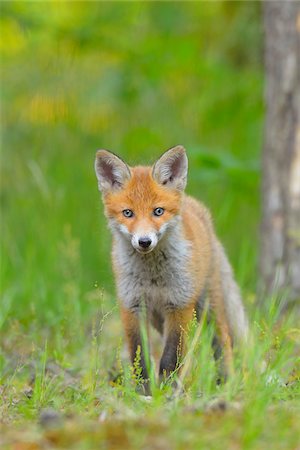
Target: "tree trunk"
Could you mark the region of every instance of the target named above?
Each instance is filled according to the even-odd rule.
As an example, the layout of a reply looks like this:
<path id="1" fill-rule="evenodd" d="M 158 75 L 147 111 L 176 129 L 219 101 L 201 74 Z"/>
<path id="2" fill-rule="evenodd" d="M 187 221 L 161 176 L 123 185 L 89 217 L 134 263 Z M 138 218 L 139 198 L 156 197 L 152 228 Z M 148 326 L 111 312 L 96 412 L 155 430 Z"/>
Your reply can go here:
<path id="1" fill-rule="evenodd" d="M 300 1 L 264 1 L 265 58 L 266 90 L 265 94 L 266 106 L 266 115 L 263 156 L 262 193 L 262 220 L 260 270 L 264 288 L 269 293 L 279 292 L 284 294 L 284 307 L 291 301 L 300 306 L 300 127 Z"/>

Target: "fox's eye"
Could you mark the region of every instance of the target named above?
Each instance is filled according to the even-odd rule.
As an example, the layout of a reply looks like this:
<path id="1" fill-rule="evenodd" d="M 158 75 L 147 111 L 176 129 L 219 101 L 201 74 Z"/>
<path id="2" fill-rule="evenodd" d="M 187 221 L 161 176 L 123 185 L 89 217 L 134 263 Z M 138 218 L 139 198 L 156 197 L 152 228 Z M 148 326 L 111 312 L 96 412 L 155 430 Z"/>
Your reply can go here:
<path id="1" fill-rule="evenodd" d="M 122 211 L 124 216 L 127 218 L 129 218 L 133 216 L 133 211 L 129 209 L 126 209 Z"/>
<path id="2" fill-rule="evenodd" d="M 161 207 L 157 207 L 159 208 L 155 208 L 153 212 L 155 216 L 160 216 L 164 213 L 164 209 Z"/>

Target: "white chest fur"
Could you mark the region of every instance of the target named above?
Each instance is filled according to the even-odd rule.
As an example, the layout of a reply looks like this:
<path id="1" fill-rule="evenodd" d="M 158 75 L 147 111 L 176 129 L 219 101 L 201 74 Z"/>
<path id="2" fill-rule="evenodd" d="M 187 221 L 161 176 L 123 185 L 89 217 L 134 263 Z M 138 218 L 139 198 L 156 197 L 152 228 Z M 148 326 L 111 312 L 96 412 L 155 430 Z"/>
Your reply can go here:
<path id="1" fill-rule="evenodd" d="M 119 298 L 125 307 L 132 309 L 138 309 L 144 302 L 149 310 L 161 310 L 176 307 L 183 307 L 190 301 L 194 291 L 193 283 L 188 270 L 188 264 L 190 260 L 191 250 L 191 243 L 175 233 L 171 233 L 160 241 L 155 249 L 150 253 L 145 255 L 141 254 L 134 250 L 130 242 L 120 236 L 115 241 L 113 251 L 113 256 L 117 273 L 117 286 Z"/>

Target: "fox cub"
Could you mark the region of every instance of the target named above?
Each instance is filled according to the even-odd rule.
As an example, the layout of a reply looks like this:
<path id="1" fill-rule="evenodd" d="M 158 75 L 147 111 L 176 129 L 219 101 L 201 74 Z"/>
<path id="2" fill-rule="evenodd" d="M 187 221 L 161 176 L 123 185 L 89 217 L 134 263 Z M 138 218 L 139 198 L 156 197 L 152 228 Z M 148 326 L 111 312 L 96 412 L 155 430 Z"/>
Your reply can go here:
<path id="1" fill-rule="evenodd" d="M 176 146 L 163 154 L 152 167 L 139 166 L 131 167 L 114 154 L 105 150 L 99 150 L 96 155 L 95 168 L 99 189 L 102 193 L 106 216 L 113 236 L 112 259 L 123 325 L 129 348 L 131 361 L 134 362 L 138 348 L 141 350 L 140 361 L 143 380 L 148 380 L 148 375 L 143 352 L 140 325 L 141 310 L 146 307 L 147 323 L 151 323 L 164 337 L 164 350 L 160 361 L 159 372 L 160 377 L 169 376 L 178 366 L 178 358 L 182 358 L 184 351 L 184 332 L 195 314 L 199 318 L 206 302 L 208 302 L 208 314 L 214 316 L 217 332 L 213 342 L 218 344 L 214 354 L 218 354 L 222 348 L 224 371 L 229 374 L 232 368 L 232 346 L 234 341 L 246 339 L 248 326 L 238 286 L 234 280 L 231 267 L 223 249 L 215 234 L 210 214 L 203 204 L 184 194 L 187 179 L 188 161 L 185 150 L 182 146 Z"/>

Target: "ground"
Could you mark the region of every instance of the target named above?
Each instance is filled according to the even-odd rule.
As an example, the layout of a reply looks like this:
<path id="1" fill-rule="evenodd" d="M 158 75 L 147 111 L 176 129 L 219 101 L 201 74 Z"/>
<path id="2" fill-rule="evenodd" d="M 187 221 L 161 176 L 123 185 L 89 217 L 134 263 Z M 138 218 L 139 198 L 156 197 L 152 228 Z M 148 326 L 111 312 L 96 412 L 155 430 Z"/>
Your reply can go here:
<path id="1" fill-rule="evenodd" d="M 106 301 L 102 295 L 102 312 L 89 323 L 77 329 L 69 325 L 54 341 L 50 331 L 47 337 L 42 330 L 31 330 L 25 335 L 19 322 L 12 323 L 10 331 L 1 336 L 3 344 L 2 350 L 3 372 L 1 388 L 1 447 L 17 450 L 60 448 L 83 449 L 87 448 L 130 449 L 208 449 L 262 449 L 266 448 L 295 450 L 300 448 L 299 355 L 299 330 L 295 326 L 293 316 L 287 316 L 279 322 L 274 307 L 267 320 L 261 316 L 252 319 L 252 340 L 245 351 L 236 354 L 236 370 L 233 378 L 224 384 L 216 385 L 216 369 L 210 347 L 212 329 L 204 323 L 200 337 L 196 342 L 192 338 L 197 328 L 197 324 L 191 324 L 190 351 L 185 362 L 188 366 L 182 388 L 176 390 L 169 384 L 154 387 L 153 397 L 145 397 L 136 393 L 135 383 L 122 340 L 122 333 L 117 307 L 105 311 Z M 159 350 L 155 342 L 154 354 Z"/>

